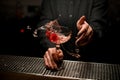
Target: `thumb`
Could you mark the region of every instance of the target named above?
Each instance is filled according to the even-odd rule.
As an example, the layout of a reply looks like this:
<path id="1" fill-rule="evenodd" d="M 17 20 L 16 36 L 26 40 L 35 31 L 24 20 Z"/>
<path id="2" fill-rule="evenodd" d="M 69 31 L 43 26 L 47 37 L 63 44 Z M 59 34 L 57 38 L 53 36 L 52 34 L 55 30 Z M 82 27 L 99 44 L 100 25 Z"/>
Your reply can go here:
<path id="1" fill-rule="evenodd" d="M 84 17 L 86 16 L 81 16 L 83 17 L 80 17 L 79 21 L 78 19 L 76 26 L 77 24 L 77 28 L 79 31 L 80 27 L 80 24 L 81 26 L 84 22 L 86 18 Z"/>

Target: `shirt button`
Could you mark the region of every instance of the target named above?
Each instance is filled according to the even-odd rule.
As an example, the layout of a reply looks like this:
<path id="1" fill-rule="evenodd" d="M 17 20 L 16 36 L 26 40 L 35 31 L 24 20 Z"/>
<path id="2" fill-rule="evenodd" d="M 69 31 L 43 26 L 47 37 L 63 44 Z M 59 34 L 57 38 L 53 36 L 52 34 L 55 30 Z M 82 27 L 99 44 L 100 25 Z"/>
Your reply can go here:
<path id="1" fill-rule="evenodd" d="M 61 14 L 59 14 L 59 17 L 61 17 Z"/>
<path id="2" fill-rule="evenodd" d="M 71 14 L 69 15 L 70 19 L 73 15 Z"/>

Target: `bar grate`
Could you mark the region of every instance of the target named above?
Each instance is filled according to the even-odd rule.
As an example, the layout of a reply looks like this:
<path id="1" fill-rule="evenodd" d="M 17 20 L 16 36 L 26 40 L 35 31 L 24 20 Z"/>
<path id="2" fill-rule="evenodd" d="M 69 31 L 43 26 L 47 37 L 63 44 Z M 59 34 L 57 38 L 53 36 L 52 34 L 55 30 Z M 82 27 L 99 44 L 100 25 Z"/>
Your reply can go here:
<path id="1" fill-rule="evenodd" d="M 24 74 L 29 74 L 38 76 L 42 76 L 42 80 L 53 80 L 53 78 L 59 80 L 87 80 L 91 79 L 96 80 L 120 80 L 120 65 L 118 64 L 112 64 L 100 63 L 90 62 L 74 61 L 64 60 L 62 65 L 64 66 L 64 69 L 63 69 L 59 71 L 55 71 L 47 70 L 44 66 L 44 62 L 42 58 L 33 57 L 17 56 L 4 55 L 0 55 L 0 72 L 12 72 Z"/>

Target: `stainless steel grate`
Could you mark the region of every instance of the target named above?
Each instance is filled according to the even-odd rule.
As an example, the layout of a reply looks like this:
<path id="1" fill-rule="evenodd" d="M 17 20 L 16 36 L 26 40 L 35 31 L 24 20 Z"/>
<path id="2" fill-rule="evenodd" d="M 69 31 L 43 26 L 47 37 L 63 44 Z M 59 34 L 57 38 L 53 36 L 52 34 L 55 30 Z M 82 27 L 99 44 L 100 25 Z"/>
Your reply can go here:
<path id="1" fill-rule="evenodd" d="M 120 65 L 118 64 L 112 64 L 98 63 L 90 62 L 74 61 L 64 60 L 62 65 L 64 66 L 64 69 L 63 69 L 59 71 L 55 71 L 47 70 L 44 66 L 44 62 L 42 58 L 33 57 L 17 56 L 4 55 L 0 55 L 0 73 L 2 74 L 3 71 L 5 73 L 10 72 L 15 73 L 26 74 L 33 75 L 40 78 L 41 76 L 42 78 L 42 80 L 54 80 L 52 79 L 61 80 L 87 80 L 91 79 L 96 80 L 120 80 Z"/>

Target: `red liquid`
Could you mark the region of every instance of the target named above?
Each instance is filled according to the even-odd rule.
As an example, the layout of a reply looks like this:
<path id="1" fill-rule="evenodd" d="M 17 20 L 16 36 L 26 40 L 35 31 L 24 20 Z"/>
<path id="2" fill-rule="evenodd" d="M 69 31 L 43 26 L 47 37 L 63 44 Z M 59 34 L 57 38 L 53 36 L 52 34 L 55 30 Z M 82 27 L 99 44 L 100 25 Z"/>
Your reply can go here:
<path id="1" fill-rule="evenodd" d="M 46 35 L 50 41 L 56 44 L 61 44 L 66 42 L 70 39 L 71 35 L 71 34 L 67 36 L 64 35 L 64 34 L 52 32 L 53 31 L 46 31 Z"/>

